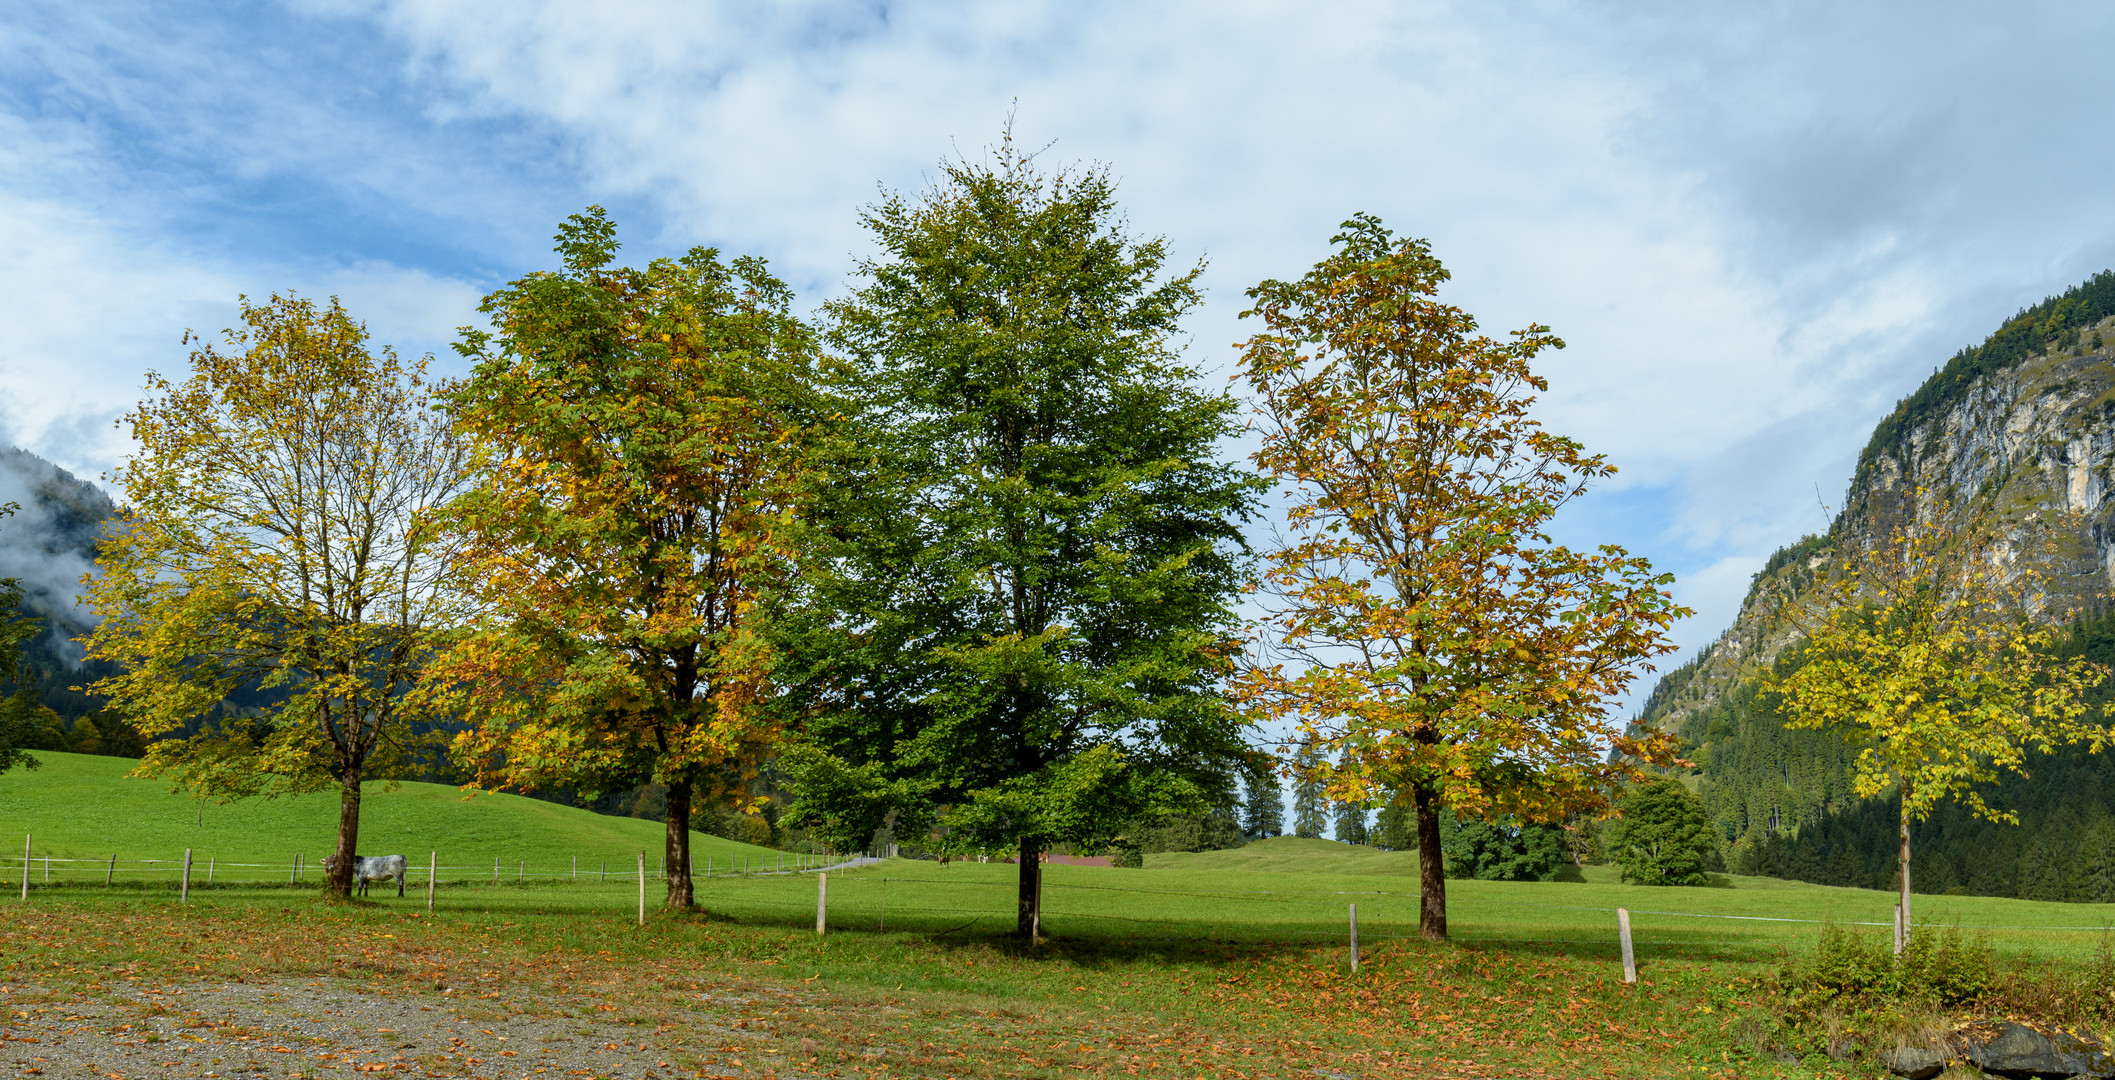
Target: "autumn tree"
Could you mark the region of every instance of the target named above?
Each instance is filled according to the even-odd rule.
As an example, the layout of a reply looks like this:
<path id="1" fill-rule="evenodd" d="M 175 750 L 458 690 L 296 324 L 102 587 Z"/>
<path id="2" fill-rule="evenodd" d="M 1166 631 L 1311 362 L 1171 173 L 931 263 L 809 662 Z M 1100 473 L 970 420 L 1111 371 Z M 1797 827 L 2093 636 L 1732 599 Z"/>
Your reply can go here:
<path id="1" fill-rule="evenodd" d="M 465 536 L 482 617 L 435 666 L 430 692 L 473 724 L 457 745 L 482 784 L 527 788 L 563 784 L 593 790 L 657 781 L 667 786 L 665 859 L 668 905 L 691 906 L 690 825 L 695 798 L 741 800 L 779 730 L 769 707 L 772 654 L 759 625 L 796 565 L 797 504 L 806 483 L 804 449 L 822 412 L 812 392 L 817 354 L 810 332 L 790 313 L 791 291 L 759 260 L 700 248 L 638 268 L 615 265 L 616 229 L 599 206 L 568 219 L 556 238 L 562 267 L 521 277 L 484 300 L 495 331 L 467 330 L 459 349 L 475 368 L 443 394 L 480 467 L 480 483 L 451 508 L 450 521 Z"/>
<path id="2" fill-rule="evenodd" d="M 1951 515 L 1942 510 L 1924 522 L 1895 529 L 1863 552 L 1838 546 L 1838 568 L 1808 608 L 1822 613 L 1805 630 L 1798 652 L 1765 677 L 1765 685 L 1780 695 L 1787 728 L 1836 730 L 1859 746 L 1852 770 L 1853 792 L 1863 799 L 1893 791 L 1900 797 L 1898 886 L 1905 925 L 1911 912 L 1911 828 L 1944 802 L 1958 802 L 1986 820 L 2016 823 L 2017 815 L 1989 807 L 1978 788 L 2008 772 L 2025 776 L 2025 754 L 2083 742 L 2095 753 L 2108 743 L 2111 731 L 2090 714 L 2086 694 L 2106 677 L 2104 669 L 2082 657 L 2058 655 L 2055 626 L 2037 622 L 2028 595 L 2034 577 L 2024 565 L 2009 571 L 1990 554 L 1996 544 L 1977 518 L 1958 530 L 1939 524 Z"/>
<path id="3" fill-rule="evenodd" d="M 1609 706 L 1652 657 L 1671 650 L 1664 628 L 1683 612 L 1663 590 L 1671 579 L 1612 545 L 1583 553 L 1553 542 L 1545 531 L 1556 510 L 1613 467 L 1528 418 L 1534 392 L 1547 389 L 1530 361 L 1563 343 L 1537 325 L 1502 342 L 1480 335 L 1470 314 L 1434 299 L 1448 274 L 1423 241 L 1397 238 L 1372 216 L 1346 222 L 1332 254 L 1297 282 L 1265 281 L 1248 293 L 1265 328 L 1246 343 L 1241 367 L 1260 409 L 1258 465 L 1291 488 L 1287 541 L 1269 555 L 1261 648 L 1236 684 L 1238 699 L 1262 720 L 1294 722 L 1337 760 L 1308 766 L 1337 800 L 1362 802 L 1406 792 L 1417 812 L 1422 934 L 1436 940 L 1447 932 L 1439 812 L 1516 823 L 1553 822 L 1602 806 L 1636 760 L 1668 761 L 1672 743 L 1662 736 L 1628 738 Z"/>
<path id="4" fill-rule="evenodd" d="M 1249 756 L 1219 689 L 1233 638 L 1246 551 L 1238 528 L 1257 494 L 1253 478 L 1218 457 L 1217 442 L 1234 430 L 1232 400 L 1200 388 L 1170 339 L 1197 299 L 1195 269 L 1165 275 L 1166 243 L 1125 234 L 1106 172 L 1041 172 L 1007 141 L 990 164 L 946 162 L 942 181 L 918 199 L 890 195 L 864 215 L 881 254 L 862 265 L 859 290 L 829 308 L 833 339 L 854 369 L 856 440 L 830 517 L 841 542 L 827 589 L 832 621 L 811 639 L 805 682 L 816 694 L 803 741 L 787 757 L 797 793 L 792 818 L 856 849 L 881 825 L 967 850 L 1015 850 L 1020 860 L 1018 930 L 1032 930 L 1041 853 L 1061 841 L 1094 850 L 1170 808 L 1200 812 L 1226 799 Z"/>
<path id="5" fill-rule="evenodd" d="M 139 450 L 115 472 L 127 504 L 120 526 L 106 534 L 86 602 L 101 621 L 88 640 L 88 655 L 120 668 L 92 688 L 149 740 L 140 775 L 170 777 L 200 795 L 224 800 L 337 788 L 341 797 L 332 890 L 349 894 L 364 782 L 401 775 L 430 763 L 427 717 L 407 697 L 438 637 L 460 613 L 452 546 L 425 530 L 432 513 L 461 490 L 467 471 L 458 443 L 429 402 L 425 359 L 405 365 L 388 349 L 370 351 L 366 330 L 339 305 L 276 295 L 266 304 L 242 303 L 243 327 L 225 332 L 225 350 L 206 343 L 191 354 L 191 377 L 180 383 L 150 374 L 145 400 L 125 419 Z M 261 712 L 231 715 L 222 702 L 242 688 L 263 691 Z"/>

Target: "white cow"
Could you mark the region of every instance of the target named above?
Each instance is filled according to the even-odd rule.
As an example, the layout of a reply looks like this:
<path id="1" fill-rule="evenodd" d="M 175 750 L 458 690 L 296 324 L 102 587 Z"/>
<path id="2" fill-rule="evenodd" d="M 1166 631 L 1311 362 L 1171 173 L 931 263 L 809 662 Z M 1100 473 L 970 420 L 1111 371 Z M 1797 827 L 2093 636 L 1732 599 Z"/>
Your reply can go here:
<path id="1" fill-rule="evenodd" d="M 356 855 L 354 859 L 353 876 L 359 895 L 366 895 L 368 883 L 373 880 L 387 880 L 393 876 L 396 880 L 400 898 L 405 894 L 406 859 L 403 855 L 394 855 L 374 857 Z M 338 856 L 334 854 L 325 858 L 323 865 L 326 872 L 335 871 Z"/>

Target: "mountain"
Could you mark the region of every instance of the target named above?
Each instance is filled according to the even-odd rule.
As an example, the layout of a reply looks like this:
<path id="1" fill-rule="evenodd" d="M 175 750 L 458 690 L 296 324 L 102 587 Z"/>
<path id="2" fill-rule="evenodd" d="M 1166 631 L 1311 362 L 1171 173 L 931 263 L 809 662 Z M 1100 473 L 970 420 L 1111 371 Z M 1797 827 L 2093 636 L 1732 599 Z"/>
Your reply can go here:
<path id="1" fill-rule="evenodd" d="M 29 452 L 15 448 L 0 448 L 0 503 L 15 503 L 17 511 L 0 522 L 0 577 L 15 577 L 25 588 L 24 610 L 42 620 L 44 630 L 23 649 L 19 676 L 31 686 L 38 701 L 69 723 L 96 711 L 94 701 L 72 688 L 95 676 L 81 667 L 82 648 L 72 640 L 93 627 L 86 613 L 75 605 L 83 577 L 93 569 L 99 539 L 105 526 L 118 513 L 113 501 L 100 488 Z M 8 683 L 5 690 L 12 695 L 18 686 Z"/>
<path id="2" fill-rule="evenodd" d="M 1794 642 L 1793 630 L 1773 613 L 1808 596 L 1842 553 L 1865 550 L 1903 523 L 1942 520 L 1955 525 L 1978 513 L 1998 523 L 1999 556 L 2037 570 L 2039 613 L 2052 622 L 2071 622 L 2066 649 L 2115 661 L 2115 618 L 2107 614 L 2115 577 L 2115 273 L 2106 272 L 2016 315 L 1978 346 L 1961 350 L 1875 427 L 1831 529 L 1779 549 L 1758 572 L 1734 624 L 1694 659 L 1664 676 L 1648 697 L 1637 722 L 1680 735 L 1698 768 L 1696 780 L 1728 844 L 1728 857 L 1745 868 L 1828 883 L 1884 886 L 1893 873 L 1893 810 L 1851 796 L 1848 765 L 1855 749 L 1831 734 L 1787 731 L 1752 679 Z M 1929 825 L 1936 853 L 1917 886 L 2013 896 L 2047 874 L 2042 862 L 2084 859 L 2045 852 L 2024 863 L 2014 856 L 2064 830 L 2078 842 L 2103 819 L 2115 822 L 2115 762 L 2069 754 L 2036 766 L 2039 781 L 2013 782 L 1990 794 L 1996 804 L 2021 810 L 2023 829 L 1985 825 L 1948 810 Z M 2115 899 L 2115 823 L 2106 829 L 2108 896 Z M 2012 855 L 1977 860 L 1975 844 L 1997 845 Z M 2049 873 L 2091 876 L 2082 863 Z M 1949 847 L 1961 848 L 1957 867 L 1946 863 Z"/>

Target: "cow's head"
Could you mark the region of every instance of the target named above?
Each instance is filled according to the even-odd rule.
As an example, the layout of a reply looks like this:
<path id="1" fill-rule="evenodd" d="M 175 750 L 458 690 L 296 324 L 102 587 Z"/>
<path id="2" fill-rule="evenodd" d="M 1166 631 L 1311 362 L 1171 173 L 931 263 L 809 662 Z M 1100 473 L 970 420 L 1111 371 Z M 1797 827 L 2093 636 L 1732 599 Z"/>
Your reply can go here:
<path id="1" fill-rule="evenodd" d="M 324 858 L 322 865 L 326 872 L 334 871 L 338 861 L 338 855 L 332 854 Z"/>

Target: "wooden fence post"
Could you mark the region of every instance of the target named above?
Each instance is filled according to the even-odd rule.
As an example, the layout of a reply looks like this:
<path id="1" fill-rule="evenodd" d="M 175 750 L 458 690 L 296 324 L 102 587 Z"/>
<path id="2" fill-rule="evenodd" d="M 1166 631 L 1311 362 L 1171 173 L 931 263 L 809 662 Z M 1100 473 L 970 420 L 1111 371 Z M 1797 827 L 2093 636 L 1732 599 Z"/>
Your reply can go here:
<path id="1" fill-rule="evenodd" d="M 193 859 L 193 849 L 187 848 L 185 852 L 180 888 L 180 903 L 188 903 L 188 889 Z"/>
<path id="2" fill-rule="evenodd" d="M 215 870 L 217 865 L 217 855 L 209 857 L 208 885 L 214 881 Z"/>
<path id="3" fill-rule="evenodd" d="M 115 864 L 117 860 L 117 856 L 115 853 L 110 857 L 108 869 L 106 872 L 106 888 L 110 887 L 114 880 L 114 876 Z"/>
<path id="4" fill-rule="evenodd" d="M 642 927 L 646 926 L 646 870 L 644 860 L 644 853 L 643 849 L 638 852 L 638 925 Z"/>
<path id="5" fill-rule="evenodd" d="M 525 884 L 525 859 L 518 864 L 517 885 Z"/>
<path id="6" fill-rule="evenodd" d="M 33 834 L 25 833 L 25 852 L 21 886 L 21 901 L 27 901 L 30 879 L 30 868 L 33 846 Z"/>
<path id="7" fill-rule="evenodd" d="M 826 932 L 827 872 L 818 872 L 818 887 L 816 917 L 816 932 L 819 937 L 824 936 Z"/>
<path id="8" fill-rule="evenodd" d="M 500 881 L 500 860 L 495 856 L 492 881 L 494 886 L 498 885 Z"/>
<path id="9" fill-rule="evenodd" d="M 1359 967 L 1358 934 L 1358 925 L 1356 904 L 1352 902 L 1349 906 L 1349 946 L 1350 968 L 1352 974 L 1356 975 Z"/>
<path id="10" fill-rule="evenodd" d="M 571 857 L 571 879 L 577 881 L 578 872 L 577 865 L 577 855 Z"/>
<path id="11" fill-rule="evenodd" d="M 435 886 L 435 880 L 437 872 L 437 851 L 430 850 L 429 859 L 429 871 L 427 905 L 427 910 L 430 914 L 434 909 Z"/>
<path id="12" fill-rule="evenodd" d="M 1627 984 L 1636 984 L 1637 978 L 1629 915 L 1627 909 L 1617 908 L 1618 925 L 1623 967 L 1623 982 Z"/>

